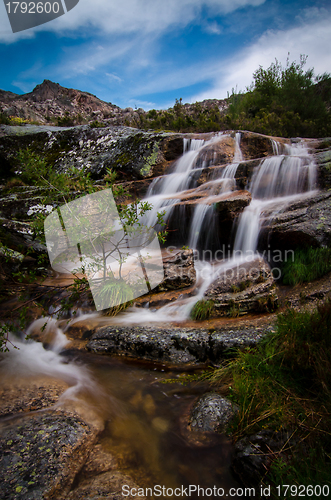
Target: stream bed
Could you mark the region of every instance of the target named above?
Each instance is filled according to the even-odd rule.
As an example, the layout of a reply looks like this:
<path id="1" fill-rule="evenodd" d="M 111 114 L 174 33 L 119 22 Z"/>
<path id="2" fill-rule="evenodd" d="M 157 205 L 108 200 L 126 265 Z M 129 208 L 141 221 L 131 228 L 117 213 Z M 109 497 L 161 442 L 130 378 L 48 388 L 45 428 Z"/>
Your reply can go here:
<path id="1" fill-rule="evenodd" d="M 178 377 L 199 372 L 207 366 L 181 366 L 108 356 L 66 349 L 64 335 L 60 329 L 53 328 L 57 325 L 52 319 L 51 324 L 56 335 L 52 348 L 45 349 L 41 342 L 29 341 L 24 343 L 16 342 L 18 349 L 12 349 L 0 366 L 0 376 L 4 387 L 11 384 L 29 396 L 29 390 L 38 378 L 46 381 L 50 377 L 70 386 L 59 399 L 62 405 L 86 407 L 96 413 L 103 422 L 104 428 L 99 434 L 96 443 L 103 451 L 116 459 L 118 469 L 125 476 L 129 476 L 139 488 L 153 488 L 157 485 L 168 488 L 188 488 L 190 484 L 205 488 L 223 488 L 226 492 L 239 486 L 230 472 L 233 449 L 230 437 L 221 434 L 190 431 L 188 424 L 190 411 L 195 400 L 210 389 L 207 383 L 192 381 L 185 384 L 175 381 Z M 45 412 L 46 416 L 53 411 L 51 407 L 34 411 L 34 407 L 24 408 L 24 398 L 21 397 L 21 408 L 12 409 L 0 419 L 0 436 L 14 425 L 24 425 L 25 418 Z M 85 483 L 84 469 L 76 475 L 72 488 L 76 488 Z M 15 495 L 10 498 L 40 498 L 36 497 Z M 190 498 L 199 498 L 198 494 L 192 493 Z M 4 392 L 1 403 L 7 397 Z"/>

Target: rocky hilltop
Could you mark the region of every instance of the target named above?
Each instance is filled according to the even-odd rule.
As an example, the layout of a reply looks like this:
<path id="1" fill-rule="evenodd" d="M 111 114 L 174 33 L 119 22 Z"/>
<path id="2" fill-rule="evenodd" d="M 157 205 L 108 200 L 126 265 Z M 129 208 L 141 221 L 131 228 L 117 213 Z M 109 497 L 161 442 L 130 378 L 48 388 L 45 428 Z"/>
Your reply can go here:
<path id="1" fill-rule="evenodd" d="M 118 106 L 102 101 L 95 96 L 87 92 L 83 92 L 78 90 L 65 88 L 58 84 L 45 79 L 42 84 L 36 86 L 31 93 L 20 95 L 5 91 L 0 90 L 0 109 L 2 114 L 8 117 L 18 117 L 24 120 L 35 122 L 39 124 L 54 123 L 58 124 L 59 120 L 63 119 L 63 125 L 71 125 L 75 123 L 82 123 L 98 119 L 117 119 L 117 115 L 124 115 Z"/>
<path id="2" fill-rule="evenodd" d="M 48 124 L 63 126 L 69 126 L 94 122 L 97 126 L 101 124 L 108 125 L 119 125 L 140 126 L 145 119 L 153 117 L 141 108 L 135 110 L 130 107 L 123 109 L 109 102 L 103 101 L 88 92 L 66 88 L 49 80 L 44 80 L 42 84 L 36 86 L 32 92 L 20 95 L 8 91 L 0 90 L 0 114 L 3 122 L 12 119 L 20 121 L 43 125 Z M 216 108 L 221 112 L 227 107 L 226 100 L 209 99 L 199 103 L 200 109 L 208 112 L 212 109 Z M 180 99 L 178 103 L 188 116 L 193 115 L 196 105 L 182 104 Z M 158 113 L 153 109 L 152 112 Z"/>

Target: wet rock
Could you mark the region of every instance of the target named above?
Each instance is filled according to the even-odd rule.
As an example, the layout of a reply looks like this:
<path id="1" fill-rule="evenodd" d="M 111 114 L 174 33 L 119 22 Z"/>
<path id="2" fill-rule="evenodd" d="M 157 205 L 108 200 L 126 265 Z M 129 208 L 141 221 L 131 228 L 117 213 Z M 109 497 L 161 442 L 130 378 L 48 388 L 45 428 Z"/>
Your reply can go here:
<path id="1" fill-rule="evenodd" d="M 229 349 L 255 345 L 264 335 L 272 330 L 271 325 L 264 328 L 239 328 L 235 329 L 224 328 L 211 331 L 204 329 L 186 328 L 175 327 L 167 328 L 155 326 L 107 326 L 97 329 L 86 346 L 88 350 L 97 353 L 114 354 L 150 360 L 168 361 L 172 363 L 201 363 L 209 360 L 216 361 L 220 360 Z"/>
<path id="2" fill-rule="evenodd" d="M 164 271 L 164 279 L 160 285 L 153 289 L 153 293 L 157 292 L 161 292 L 169 290 L 174 290 L 187 287 L 193 285 L 196 279 L 196 274 L 194 266 L 194 255 L 193 250 L 189 249 L 190 250 L 183 250 L 177 251 L 174 255 L 166 256 L 163 263 Z"/>
<path id="3" fill-rule="evenodd" d="M 85 462 L 89 449 L 95 441 L 98 434 L 97 430 L 78 417 L 64 412 L 44 412 L 2 427 L 0 433 L 0 473 L 1 489 L 3 498 L 31 500 L 46 498 L 60 500 L 67 498 L 67 494 L 76 475 Z"/>
<path id="4" fill-rule="evenodd" d="M 113 500 L 122 498 L 122 487 L 126 485 L 131 489 L 135 488 L 138 492 L 138 487 L 131 478 L 118 470 L 118 463 L 114 456 L 104 450 L 101 445 L 96 445 L 91 452 L 75 483 L 75 485 L 65 500 L 94 500 L 97 498 L 104 498 L 108 500 Z M 128 498 L 146 498 L 144 497 L 135 495 Z"/>
<path id="5" fill-rule="evenodd" d="M 266 212 L 263 224 L 263 230 L 262 239 L 267 233 L 269 236 L 269 243 L 273 248 L 284 249 L 308 246 L 327 246 L 331 244 L 331 192 L 327 191 L 315 192 L 313 196 L 304 197 L 299 201 L 291 203 L 287 206 L 285 210 L 274 217 L 270 217 Z"/>
<path id="6" fill-rule="evenodd" d="M 331 189 L 331 149 L 324 149 L 326 150 L 317 153 L 316 152 L 314 156 L 318 169 L 318 184 L 321 189 Z M 329 140 L 329 144 L 331 145 L 331 140 Z"/>
<path id="7" fill-rule="evenodd" d="M 270 137 L 255 133 L 251 132 L 241 132 L 241 148 L 244 158 L 248 160 L 251 159 L 262 158 L 273 154 L 272 142 Z"/>
<path id="8" fill-rule="evenodd" d="M 216 313 L 219 316 L 229 315 L 235 317 L 250 311 L 260 312 L 267 311 L 271 312 L 276 308 L 278 299 L 277 290 L 276 285 L 269 266 L 262 258 L 254 258 L 253 260 L 236 264 L 228 269 L 208 287 L 205 293 L 206 299 L 213 300 Z"/>
<path id="9" fill-rule="evenodd" d="M 194 431 L 211 432 L 224 432 L 227 426 L 238 410 L 237 406 L 233 404 L 227 399 L 215 393 L 207 393 L 198 399 L 191 412 L 189 423 L 190 428 Z"/>
<path id="10" fill-rule="evenodd" d="M 251 194 L 247 191 L 235 191 L 232 193 L 227 195 L 216 201 L 217 211 L 219 215 L 221 221 L 225 219 L 229 219 L 233 220 L 240 215 L 244 208 L 250 204 L 251 200 Z"/>

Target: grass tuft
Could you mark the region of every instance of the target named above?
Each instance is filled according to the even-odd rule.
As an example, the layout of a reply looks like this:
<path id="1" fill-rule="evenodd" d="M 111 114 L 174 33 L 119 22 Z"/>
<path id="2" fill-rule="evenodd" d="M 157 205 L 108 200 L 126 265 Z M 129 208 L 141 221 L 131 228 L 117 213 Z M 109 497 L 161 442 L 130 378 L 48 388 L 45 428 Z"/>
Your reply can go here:
<path id="1" fill-rule="evenodd" d="M 214 310 L 214 301 L 212 300 L 206 300 L 202 299 L 197 302 L 194 306 L 191 312 L 191 318 L 195 320 L 205 320 L 209 318 L 212 314 Z"/>
<path id="2" fill-rule="evenodd" d="M 287 261 L 284 265 L 283 269 L 282 280 L 285 285 L 290 285 L 292 286 L 306 282 L 310 282 L 323 276 L 331 271 L 331 248 L 307 248 L 295 251 L 294 256 L 294 261 Z"/>

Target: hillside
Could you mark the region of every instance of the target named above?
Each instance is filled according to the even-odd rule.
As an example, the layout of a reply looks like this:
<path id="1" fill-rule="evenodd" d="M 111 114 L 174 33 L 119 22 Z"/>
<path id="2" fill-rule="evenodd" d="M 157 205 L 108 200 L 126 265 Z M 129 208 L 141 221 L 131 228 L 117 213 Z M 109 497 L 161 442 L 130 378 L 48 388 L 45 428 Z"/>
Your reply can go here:
<path id="1" fill-rule="evenodd" d="M 174 107 L 167 111 L 159 111 L 153 110 L 146 112 L 141 108 L 134 110 L 130 107 L 123 109 L 109 102 L 103 101 L 90 93 L 74 89 L 69 89 L 49 80 L 44 80 L 42 84 L 36 86 L 31 93 L 20 95 L 8 91 L 0 90 L 0 123 L 11 124 L 19 124 L 27 122 L 43 125 L 50 124 L 61 126 L 69 126 L 89 123 L 93 123 L 97 126 L 106 125 L 126 125 L 141 128 L 156 128 L 153 123 L 155 116 L 163 116 L 174 117 L 178 116 L 178 107 L 188 118 L 195 119 L 196 113 L 205 113 L 209 115 L 211 111 L 219 113 L 227 107 L 226 100 L 206 100 L 198 104 L 188 104 L 182 105 L 181 100 Z M 164 122 L 165 128 L 169 128 L 166 122 Z"/>

